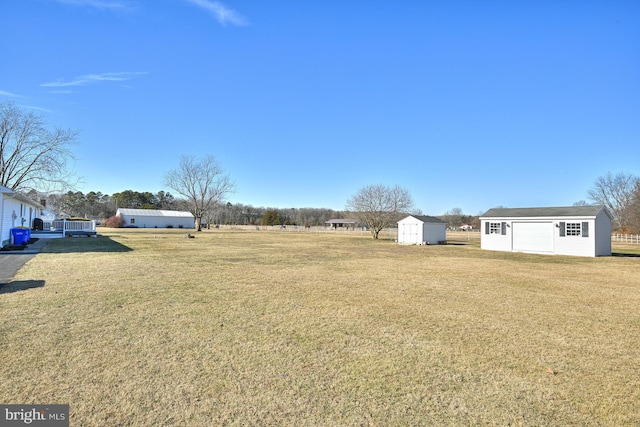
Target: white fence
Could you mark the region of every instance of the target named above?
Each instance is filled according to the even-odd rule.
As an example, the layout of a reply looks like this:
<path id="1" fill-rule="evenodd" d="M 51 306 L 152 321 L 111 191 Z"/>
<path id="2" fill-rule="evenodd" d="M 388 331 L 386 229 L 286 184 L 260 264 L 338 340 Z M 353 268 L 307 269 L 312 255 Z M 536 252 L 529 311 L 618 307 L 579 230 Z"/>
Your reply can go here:
<path id="1" fill-rule="evenodd" d="M 280 226 L 244 225 L 220 225 L 216 228 L 225 229 L 231 229 L 253 231 L 271 231 L 294 232 L 303 232 L 341 234 L 362 235 L 370 237 L 371 233 L 368 229 L 361 227 L 350 228 L 344 227 L 335 228 L 330 226 L 313 226 L 309 227 L 293 225 Z M 379 236 L 380 239 L 397 239 L 397 228 L 386 228 L 380 231 Z"/>
<path id="2" fill-rule="evenodd" d="M 612 243 L 636 244 L 640 244 L 640 235 L 624 234 L 612 234 Z"/>
<path id="3" fill-rule="evenodd" d="M 370 231 L 360 227 L 352 228 L 337 228 L 322 226 L 316 226 L 308 227 L 292 225 L 288 225 L 284 228 L 280 226 L 233 225 L 219 225 L 217 228 L 250 230 L 255 231 L 266 230 L 292 232 L 305 232 L 346 234 L 371 235 Z M 447 230 L 447 240 L 480 240 L 480 234 L 479 230 L 465 231 L 451 231 Z M 624 234 L 612 234 L 612 243 L 625 244 L 635 244 L 640 245 L 640 235 Z M 384 228 L 379 235 L 379 239 L 388 239 L 393 240 L 397 238 L 397 228 Z"/>

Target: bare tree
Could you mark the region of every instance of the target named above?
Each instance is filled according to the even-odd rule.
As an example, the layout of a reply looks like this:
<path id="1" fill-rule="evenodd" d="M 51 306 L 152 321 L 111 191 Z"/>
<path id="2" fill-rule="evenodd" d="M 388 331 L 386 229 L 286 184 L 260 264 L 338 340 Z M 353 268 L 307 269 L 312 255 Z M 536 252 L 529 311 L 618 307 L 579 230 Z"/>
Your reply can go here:
<path id="1" fill-rule="evenodd" d="M 633 192 L 632 201 L 630 204 L 628 212 L 628 218 L 629 222 L 628 224 L 629 232 L 634 233 L 640 233 L 640 179 L 636 183 L 635 188 Z"/>
<path id="2" fill-rule="evenodd" d="M 177 168 L 166 173 L 164 180 L 164 184 L 186 198 L 195 217 L 195 226 L 197 231 L 201 231 L 202 218 L 227 196 L 233 189 L 234 185 L 213 156 L 209 156 L 199 159 L 192 156 L 182 156 Z"/>
<path id="3" fill-rule="evenodd" d="M 588 196 L 594 201 L 599 204 L 605 205 L 612 213 L 616 222 L 617 229 L 626 227 L 629 221 L 629 214 L 628 210 L 633 198 L 633 194 L 636 184 L 640 179 L 632 174 L 620 173 L 614 175 L 608 172 L 606 176 L 602 176 L 597 179 L 592 189 L 588 191 Z"/>
<path id="4" fill-rule="evenodd" d="M 33 189 L 47 191 L 63 191 L 71 187 L 75 184 L 73 175 L 68 165 L 74 158 L 71 148 L 76 142 L 78 131 L 60 129 L 48 130 L 43 117 L 20 109 L 13 103 L 8 101 L 0 104 L 0 185 L 17 191 L 27 192 Z"/>
<path id="5" fill-rule="evenodd" d="M 464 216 L 465 216 L 461 208 L 456 207 L 444 213 L 443 218 L 447 223 L 447 227 L 458 227 L 462 224 Z"/>
<path id="6" fill-rule="evenodd" d="M 346 209 L 350 215 L 363 222 L 370 230 L 374 239 L 378 239 L 379 232 L 386 227 L 392 226 L 413 208 L 413 201 L 409 192 L 404 188 L 397 186 L 390 187 L 383 185 L 370 185 L 362 188 L 354 195 L 349 198 L 346 204 Z"/>

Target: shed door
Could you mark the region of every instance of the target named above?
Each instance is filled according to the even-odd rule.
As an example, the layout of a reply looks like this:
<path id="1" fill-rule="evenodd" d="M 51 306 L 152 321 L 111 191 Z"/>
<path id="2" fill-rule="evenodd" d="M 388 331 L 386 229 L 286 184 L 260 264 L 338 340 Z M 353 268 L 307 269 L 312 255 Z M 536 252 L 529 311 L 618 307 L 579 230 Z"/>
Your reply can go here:
<path id="1" fill-rule="evenodd" d="M 549 222 L 512 222 L 512 227 L 513 251 L 526 252 L 553 252 L 553 223 Z"/>
<path id="2" fill-rule="evenodd" d="M 409 223 L 410 224 L 403 224 L 403 242 L 411 244 L 418 244 L 418 225 Z"/>

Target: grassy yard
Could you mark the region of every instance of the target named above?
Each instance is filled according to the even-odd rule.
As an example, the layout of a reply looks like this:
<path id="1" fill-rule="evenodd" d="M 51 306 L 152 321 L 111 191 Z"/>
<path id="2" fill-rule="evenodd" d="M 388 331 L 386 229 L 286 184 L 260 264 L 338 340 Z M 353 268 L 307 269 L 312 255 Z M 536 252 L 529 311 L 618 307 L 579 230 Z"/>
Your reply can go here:
<path id="1" fill-rule="evenodd" d="M 480 251 L 477 240 L 442 246 L 400 246 L 362 236 L 270 231 L 209 230 L 187 239 L 180 230 L 107 229 L 96 239 L 59 239 L 50 242 L 14 279 L 14 292 L 0 292 L 0 403 L 70 403 L 72 426 L 355 425 L 591 425 L 640 425 L 640 251 L 631 247 L 615 247 L 620 256 L 596 258 L 533 255 Z"/>

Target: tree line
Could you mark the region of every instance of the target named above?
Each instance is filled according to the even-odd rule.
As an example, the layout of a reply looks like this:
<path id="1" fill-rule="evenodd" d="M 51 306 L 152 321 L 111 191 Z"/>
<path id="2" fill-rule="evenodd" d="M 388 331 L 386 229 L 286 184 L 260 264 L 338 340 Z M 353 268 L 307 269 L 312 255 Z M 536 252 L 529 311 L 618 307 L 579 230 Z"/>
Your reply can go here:
<path id="1" fill-rule="evenodd" d="M 47 209 L 61 216 L 68 217 L 79 217 L 104 220 L 114 215 L 118 208 L 151 209 L 166 210 L 179 210 L 190 211 L 190 205 L 187 199 L 172 196 L 170 192 L 160 191 L 156 193 L 126 190 L 109 195 L 96 190 L 85 193 L 78 191 L 69 191 L 65 193 L 52 193 L 48 194 L 32 191 L 26 194 L 32 199 L 45 205 Z M 205 225 L 305 225 L 314 226 L 323 225 L 326 221 L 342 216 L 343 212 L 325 208 L 316 208 L 310 207 L 296 208 L 257 207 L 247 204 L 226 202 L 213 205 L 210 210 L 204 213 L 203 220 Z"/>
<path id="2" fill-rule="evenodd" d="M 382 201 L 392 189 L 381 186 L 369 186 L 362 189 L 348 201 L 346 212 L 325 208 L 290 208 L 256 207 L 249 204 L 221 202 L 212 204 L 202 217 L 205 225 L 282 225 L 319 226 L 331 219 L 358 216 L 357 212 L 373 212 L 380 209 L 371 208 L 372 201 Z M 127 190 L 109 195 L 96 191 L 91 191 L 86 194 L 80 191 L 69 191 L 65 193 L 38 193 L 33 190 L 26 194 L 36 201 L 45 203 L 48 209 L 67 217 L 85 217 L 97 219 L 105 219 L 113 216 L 118 208 L 129 208 L 191 211 L 191 203 L 187 199 L 173 196 L 170 192 L 160 191 L 156 193 Z M 640 177 L 626 173 L 608 174 L 598 178 L 587 194 L 593 203 L 606 206 L 614 217 L 613 230 L 635 234 L 640 232 Z M 438 217 L 446 222 L 448 227 L 456 228 L 463 224 L 470 224 L 476 229 L 479 225 L 479 215 L 467 215 L 459 208 L 453 208 Z M 400 205 L 392 198 L 386 200 L 384 209 L 395 210 L 394 220 L 403 215 L 421 212 L 413 210 L 410 196 L 406 190 L 394 187 L 396 192 L 400 192 L 404 204 Z M 381 229 L 375 218 L 361 217 L 362 222 L 374 229 Z M 580 200 L 573 205 L 588 205 L 588 201 Z M 394 221 L 388 220 L 381 225 L 387 226 Z"/>
<path id="3" fill-rule="evenodd" d="M 346 201 L 344 212 L 320 208 L 284 209 L 257 207 L 246 205 L 225 203 L 226 197 L 234 188 L 234 184 L 213 156 L 198 158 L 182 155 L 178 167 L 165 173 L 164 185 L 175 191 L 179 198 L 166 191 L 154 193 L 129 190 L 109 195 L 94 190 L 86 194 L 79 191 L 63 191 L 77 186 L 77 180 L 69 167 L 74 157 L 73 145 L 77 142 L 78 131 L 68 129 L 49 129 L 42 116 L 22 109 L 11 102 L 2 102 L 0 108 L 0 185 L 29 195 L 34 201 L 47 203 L 49 209 L 63 215 L 104 219 L 113 216 L 118 208 L 188 210 L 194 214 L 198 231 L 204 220 L 205 224 L 320 225 L 332 218 L 349 217 L 358 219 L 371 230 L 374 239 L 382 228 L 390 226 L 407 214 L 421 214 L 413 206 L 413 201 L 408 191 L 400 186 L 371 185 L 361 188 Z M 591 202 L 606 206 L 613 215 L 613 230 L 640 234 L 640 178 L 632 173 L 609 173 L 598 178 L 587 194 Z M 464 214 L 460 208 L 454 208 L 441 216 L 451 228 L 464 223 L 477 226 L 478 217 Z M 587 201 L 579 201 L 574 205 L 587 205 Z"/>
<path id="4" fill-rule="evenodd" d="M 613 229 L 617 231 L 636 234 L 640 234 L 640 177 L 629 173 L 620 172 L 615 174 L 608 172 L 606 175 L 598 177 L 591 188 L 588 193 L 589 198 L 598 204 L 601 204 L 607 207 L 614 217 L 613 225 Z"/>

